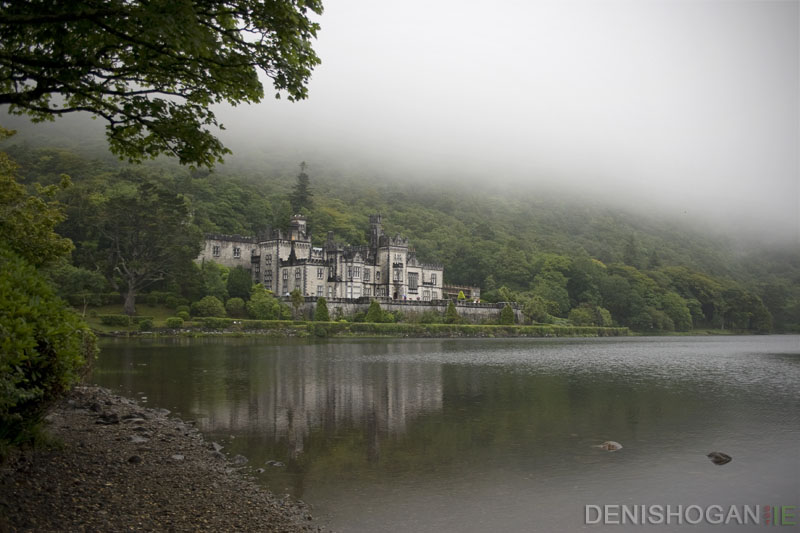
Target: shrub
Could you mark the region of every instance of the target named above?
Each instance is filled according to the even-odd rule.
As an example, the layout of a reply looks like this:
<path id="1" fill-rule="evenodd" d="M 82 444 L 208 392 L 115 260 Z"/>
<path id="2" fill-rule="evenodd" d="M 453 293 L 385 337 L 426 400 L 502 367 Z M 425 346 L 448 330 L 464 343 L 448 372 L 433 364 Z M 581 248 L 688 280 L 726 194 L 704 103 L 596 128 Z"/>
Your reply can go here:
<path id="1" fill-rule="evenodd" d="M 0 356 L 0 442 L 20 443 L 29 439 L 46 408 L 81 377 L 81 373 L 97 353 L 96 339 L 84 322 L 68 309 L 63 301 L 56 296 L 52 288 L 32 265 L 4 246 L 0 246 Z"/>
<path id="2" fill-rule="evenodd" d="M 505 305 L 501 311 L 499 319 L 499 323 L 502 325 L 506 325 L 515 324 L 516 321 L 514 311 L 510 305 Z"/>
<path id="3" fill-rule="evenodd" d="M 445 312 L 444 319 L 445 323 L 450 324 L 455 324 L 460 322 L 461 318 L 457 311 L 454 302 L 450 301 L 447 308 Z"/>
<path id="4" fill-rule="evenodd" d="M 245 303 L 243 299 L 238 297 L 231 297 L 225 304 L 225 306 L 228 316 L 241 318 L 245 316 L 246 312 Z"/>
<path id="5" fill-rule="evenodd" d="M 329 312 L 328 313 L 327 302 L 323 296 L 317 299 L 315 308 L 314 317 L 314 321 L 321 322 L 326 322 L 330 321 Z M 327 332 L 326 335 L 321 336 L 327 336 Z"/>
<path id="6" fill-rule="evenodd" d="M 151 331 L 154 329 L 154 325 L 152 320 L 148 318 L 144 318 L 146 319 L 140 320 L 138 322 L 138 327 L 139 331 Z"/>
<path id="7" fill-rule="evenodd" d="M 184 322 L 183 318 L 177 316 L 175 317 L 171 317 L 167 318 L 165 323 L 167 328 L 179 328 L 183 326 Z"/>
<path id="8" fill-rule="evenodd" d="M 378 301 L 373 299 L 365 317 L 365 322 L 376 323 L 382 322 L 384 317 L 383 312 Z"/>
<path id="9" fill-rule="evenodd" d="M 222 317 L 226 316 L 225 308 L 222 302 L 216 296 L 206 296 L 199 301 L 192 304 L 191 309 L 191 313 L 193 316 L 204 317 Z"/>
<path id="10" fill-rule="evenodd" d="M 146 295 L 145 296 L 145 303 L 150 306 L 157 306 L 159 302 L 159 298 L 158 294 L 154 293 L 150 293 Z"/>
<path id="11" fill-rule="evenodd" d="M 136 315 L 131 317 L 131 322 L 138 325 L 139 324 L 144 321 L 149 321 L 153 322 L 155 318 L 156 317 L 144 315 Z"/>
<path id="12" fill-rule="evenodd" d="M 190 315 L 188 311 L 178 311 L 175 316 L 180 318 L 184 321 L 188 321 L 190 319 Z"/>
<path id="13" fill-rule="evenodd" d="M 101 324 L 111 326 L 128 327 L 131 323 L 131 317 L 127 315 L 121 314 L 103 314 L 99 316 Z"/>
<path id="14" fill-rule="evenodd" d="M 175 307 L 176 313 L 185 312 L 188 314 L 190 311 L 190 307 L 187 305 L 179 305 Z"/>
<path id="15" fill-rule="evenodd" d="M 164 300 L 164 303 L 166 307 L 174 309 L 178 307 L 179 303 L 179 298 L 173 295 L 169 295 L 171 296 L 167 296 Z"/>
<path id="16" fill-rule="evenodd" d="M 288 308 L 284 314 L 284 306 L 281 305 L 280 301 L 276 299 L 271 291 L 265 289 L 260 283 L 252 287 L 250 298 L 246 305 L 247 312 L 251 318 L 262 320 L 271 320 L 285 318 L 288 313 Z"/>

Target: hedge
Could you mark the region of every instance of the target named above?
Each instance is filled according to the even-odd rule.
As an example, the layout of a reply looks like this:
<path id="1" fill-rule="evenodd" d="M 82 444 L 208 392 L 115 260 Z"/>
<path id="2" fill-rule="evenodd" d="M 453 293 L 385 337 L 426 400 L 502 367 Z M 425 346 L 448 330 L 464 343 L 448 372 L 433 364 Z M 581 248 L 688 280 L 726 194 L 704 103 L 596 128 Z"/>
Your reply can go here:
<path id="1" fill-rule="evenodd" d="M 350 322 L 313 322 L 278 320 L 237 320 L 225 318 L 209 318 L 200 319 L 203 329 L 233 329 L 244 331 L 287 329 L 319 336 L 327 336 L 345 333 L 368 335 L 396 335 L 422 337 L 454 336 L 475 337 L 548 337 L 585 336 L 589 337 L 604 336 L 627 336 L 629 332 L 628 328 L 610 328 L 589 326 L 525 325 L 482 325 L 460 324 L 384 323 Z"/>
<path id="2" fill-rule="evenodd" d="M 104 314 L 99 316 L 100 322 L 105 325 L 112 326 L 117 326 L 126 327 L 131 324 L 131 317 L 127 315 L 121 314 Z"/>

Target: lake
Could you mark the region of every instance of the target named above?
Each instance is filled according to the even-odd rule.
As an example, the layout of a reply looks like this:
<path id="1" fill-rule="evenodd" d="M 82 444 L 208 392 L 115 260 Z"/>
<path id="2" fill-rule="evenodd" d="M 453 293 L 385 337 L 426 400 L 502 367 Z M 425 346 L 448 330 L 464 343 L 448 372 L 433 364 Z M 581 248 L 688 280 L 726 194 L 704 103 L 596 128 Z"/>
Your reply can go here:
<path id="1" fill-rule="evenodd" d="M 224 445 L 224 453 L 245 455 L 256 478 L 276 494 L 287 493 L 310 504 L 318 521 L 340 532 L 527 531 L 749 531 L 759 527 L 738 524 L 735 514 L 758 510 L 763 525 L 767 506 L 784 511 L 783 521 L 800 520 L 800 336 L 642 337 L 597 339 L 372 339 L 315 341 L 238 338 L 104 340 L 92 381 L 122 394 L 196 422 L 207 439 Z M 706 455 L 716 450 L 734 458 L 729 464 L 714 465 Z M 673 513 L 668 525 L 654 525 L 660 508 Z M 611 439 L 624 447 L 613 453 L 595 446 Z"/>

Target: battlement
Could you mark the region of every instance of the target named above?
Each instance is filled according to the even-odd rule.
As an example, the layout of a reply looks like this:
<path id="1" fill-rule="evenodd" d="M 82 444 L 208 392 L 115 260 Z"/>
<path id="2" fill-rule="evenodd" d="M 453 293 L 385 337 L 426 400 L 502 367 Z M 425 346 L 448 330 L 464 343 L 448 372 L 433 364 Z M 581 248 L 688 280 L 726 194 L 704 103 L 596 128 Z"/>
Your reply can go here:
<path id="1" fill-rule="evenodd" d="M 252 236 L 246 236 L 235 234 L 205 234 L 204 236 L 206 241 L 212 240 L 214 241 L 231 242 L 254 244 L 257 242 L 256 237 Z"/>

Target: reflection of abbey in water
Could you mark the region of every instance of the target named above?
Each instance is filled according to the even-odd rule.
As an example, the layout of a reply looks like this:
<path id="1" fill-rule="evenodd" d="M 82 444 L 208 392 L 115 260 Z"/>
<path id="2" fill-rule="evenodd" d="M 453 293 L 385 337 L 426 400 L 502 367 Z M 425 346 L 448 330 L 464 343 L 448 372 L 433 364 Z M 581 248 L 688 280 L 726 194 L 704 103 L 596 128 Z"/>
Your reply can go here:
<path id="1" fill-rule="evenodd" d="M 251 271 L 254 281 L 263 284 L 266 289 L 284 295 L 298 288 L 305 297 L 317 297 L 354 299 L 372 297 L 400 300 L 429 301 L 443 299 L 443 265 L 421 263 L 407 239 L 400 236 L 390 237 L 383 233 L 381 215 L 370 215 L 369 244 L 364 246 L 343 245 L 335 242 L 333 232 L 329 232 L 323 247 L 313 247 L 305 216 L 296 215 L 291 218 L 289 231 L 274 230 L 261 238 L 224 235 L 206 235 L 205 246 L 197 261 L 210 260 L 230 267 L 241 266 Z"/>
<path id="2" fill-rule="evenodd" d="M 287 442 L 290 456 L 296 457 L 304 452 L 304 440 L 313 429 L 340 430 L 365 427 L 373 436 L 404 433 L 408 424 L 423 413 L 441 411 L 443 394 L 441 366 L 427 363 L 405 363 L 401 365 L 369 362 L 326 362 L 327 357 L 336 358 L 338 350 L 347 350 L 342 355 L 352 358 L 354 346 L 326 345 L 326 358 L 311 358 L 289 350 L 278 356 L 262 361 L 265 366 L 250 368 L 260 378 L 251 381 L 248 397 L 211 405 L 198 404 L 194 409 L 207 415 L 197 421 L 201 430 L 220 432 L 234 431 L 255 432 L 271 440 Z M 366 345 L 363 349 L 374 350 L 376 345 Z"/>

